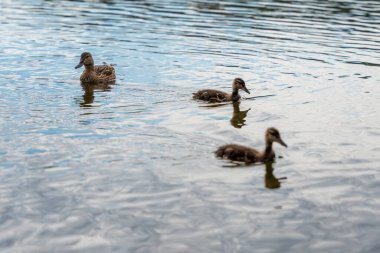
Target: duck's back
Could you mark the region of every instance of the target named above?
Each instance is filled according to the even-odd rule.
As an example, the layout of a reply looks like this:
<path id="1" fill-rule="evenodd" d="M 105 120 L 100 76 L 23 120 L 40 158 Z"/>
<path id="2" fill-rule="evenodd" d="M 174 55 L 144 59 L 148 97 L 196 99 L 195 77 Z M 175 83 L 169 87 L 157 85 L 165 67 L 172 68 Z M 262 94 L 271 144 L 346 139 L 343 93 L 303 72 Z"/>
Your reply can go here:
<path id="1" fill-rule="evenodd" d="M 219 147 L 215 153 L 217 157 L 218 157 L 235 161 L 245 162 L 249 163 L 253 163 L 258 161 L 258 157 L 260 153 L 256 150 L 251 148 L 240 145 L 234 144 L 230 144 Z"/>
<path id="2" fill-rule="evenodd" d="M 100 81 L 114 81 L 116 78 L 115 70 L 113 66 L 112 65 L 108 65 L 104 64 L 106 65 L 99 65 L 95 66 L 95 71 Z"/>
<path id="3" fill-rule="evenodd" d="M 196 99 L 212 102 L 225 102 L 230 101 L 230 94 L 221 91 L 210 89 L 202 89 L 204 90 L 200 90 L 195 93 L 193 93 L 193 98 Z"/>

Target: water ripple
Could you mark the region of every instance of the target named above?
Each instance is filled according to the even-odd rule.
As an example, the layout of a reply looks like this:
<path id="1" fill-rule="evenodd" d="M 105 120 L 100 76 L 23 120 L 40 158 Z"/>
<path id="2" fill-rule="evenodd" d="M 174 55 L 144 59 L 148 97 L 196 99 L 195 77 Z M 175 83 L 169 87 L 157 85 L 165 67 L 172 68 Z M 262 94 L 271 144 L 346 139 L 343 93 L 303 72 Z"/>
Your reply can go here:
<path id="1" fill-rule="evenodd" d="M 380 132 L 378 116 L 380 50 L 380 4 L 376 1 L 300 1 L 233 1 L 122 1 L 116 0 L 86 1 L 2 1 L 0 11 L 1 34 L 0 99 L 0 230 L 0 250 L 7 252 L 252 252 L 369 252 L 378 252 L 379 214 L 378 137 Z M 213 152 L 220 145 L 232 142 L 263 148 L 265 128 L 277 126 L 290 148 L 274 147 L 279 158 L 271 167 L 238 165 L 215 159 Z M 87 87 L 79 85 L 80 70 L 74 70 L 82 51 L 91 51 L 96 63 L 116 63 L 117 83 L 106 87 Z M 214 88 L 229 91 L 234 77 L 243 77 L 252 93 L 237 104 L 211 105 L 192 101 L 191 93 L 202 88 Z"/>

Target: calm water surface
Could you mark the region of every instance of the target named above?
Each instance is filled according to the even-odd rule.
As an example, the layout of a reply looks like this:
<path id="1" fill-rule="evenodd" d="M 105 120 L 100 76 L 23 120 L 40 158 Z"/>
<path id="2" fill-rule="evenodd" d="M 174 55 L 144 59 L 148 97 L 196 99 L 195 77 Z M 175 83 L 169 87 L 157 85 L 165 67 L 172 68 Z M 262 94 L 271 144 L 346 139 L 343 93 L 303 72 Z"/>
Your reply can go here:
<path id="1" fill-rule="evenodd" d="M 178 1 L 56 1 L 6 0 L 0 2 L 0 232 L 0 252 L 7 252 L 331 252 L 380 252 L 380 114 L 380 1 Z M 214 158 L 213 151 L 220 145 L 232 142 L 263 148 L 265 128 L 277 126 L 289 148 L 274 145 L 280 157 L 274 165 L 238 166 Z M 74 70 L 82 51 L 91 51 L 96 63 L 116 63 L 117 83 L 105 89 L 84 89 L 78 81 L 81 70 Z M 208 87 L 230 90 L 232 78 L 240 76 L 245 80 L 252 95 L 244 94 L 240 104 L 211 107 L 191 99 L 191 92 Z"/>

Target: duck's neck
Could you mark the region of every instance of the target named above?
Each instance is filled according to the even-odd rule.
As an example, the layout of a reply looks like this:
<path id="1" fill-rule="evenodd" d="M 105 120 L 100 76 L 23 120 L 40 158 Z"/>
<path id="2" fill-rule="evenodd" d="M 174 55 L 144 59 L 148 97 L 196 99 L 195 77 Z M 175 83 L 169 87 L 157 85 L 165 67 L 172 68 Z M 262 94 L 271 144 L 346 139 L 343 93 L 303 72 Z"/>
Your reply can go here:
<path id="1" fill-rule="evenodd" d="M 98 81 L 98 77 L 96 73 L 95 68 L 93 64 L 87 64 L 89 65 L 85 65 L 85 69 L 80 78 L 81 82 L 88 83 L 97 83 Z"/>
<path id="2" fill-rule="evenodd" d="M 87 71 L 95 71 L 95 69 L 94 64 L 88 64 L 90 65 L 85 65 L 86 72 Z"/>
<path id="3" fill-rule="evenodd" d="M 234 88 L 233 89 L 231 96 L 231 101 L 235 102 L 238 101 L 239 101 L 240 97 L 240 95 L 238 93 L 238 89 Z"/>
<path id="4" fill-rule="evenodd" d="M 263 154 L 263 160 L 266 161 L 271 160 L 273 155 L 272 146 L 273 143 L 272 142 L 267 140 L 266 142 L 266 146 L 264 151 Z"/>
<path id="5" fill-rule="evenodd" d="M 238 93 L 238 89 L 237 88 L 233 88 L 232 93 L 232 97 L 240 95 Z"/>

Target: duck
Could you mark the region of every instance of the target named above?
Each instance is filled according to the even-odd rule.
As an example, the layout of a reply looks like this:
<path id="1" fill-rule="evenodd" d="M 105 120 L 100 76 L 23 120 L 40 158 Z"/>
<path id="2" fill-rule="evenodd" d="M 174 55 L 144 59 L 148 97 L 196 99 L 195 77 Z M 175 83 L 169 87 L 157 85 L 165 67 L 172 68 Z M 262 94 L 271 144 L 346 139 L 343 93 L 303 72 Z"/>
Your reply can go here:
<path id="1" fill-rule="evenodd" d="M 231 102 L 236 102 L 240 100 L 239 90 L 241 89 L 250 94 L 250 92 L 246 87 L 245 82 L 240 78 L 235 78 L 232 83 L 232 93 L 230 94 L 222 91 L 211 89 L 203 89 L 193 93 L 193 99 L 201 100 L 215 103 L 228 102 L 233 101 Z"/>
<path id="2" fill-rule="evenodd" d="M 90 52 L 83 52 L 81 55 L 80 61 L 78 65 L 74 68 L 77 69 L 84 65 L 85 69 L 81 75 L 79 80 L 83 83 L 95 84 L 102 83 L 107 83 L 114 82 L 116 78 L 115 70 L 112 64 L 110 65 L 109 65 L 105 63 L 103 65 L 99 65 L 95 66 L 93 58 Z"/>
<path id="3" fill-rule="evenodd" d="M 278 130 L 273 127 L 271 127 L 266 130 L 265 137 L 265 141 L 266 145 L 264 151 L 260 152 L 257 150 L 252 148 L 237 144 L 229 144 L 219 147 L 215 152 L 216 157 L 224 159 L 228 159 L 232 161 L 235 161 L 249 163 L 263 162 L 264 163 L 274 161 L 275 157 L 274 149 L 273 151 L 272 146 L 274 141 L 287 148 L 287 145 L 282 139 Z"/>

